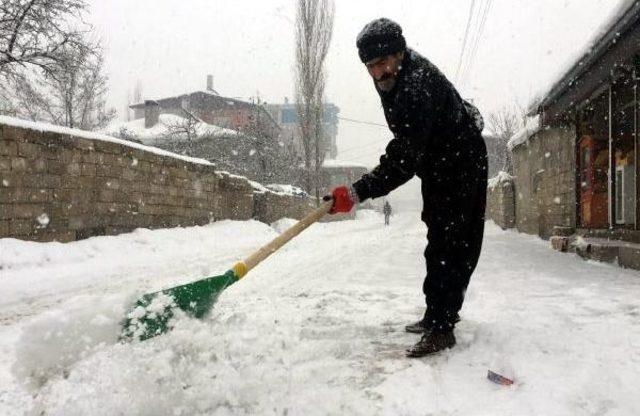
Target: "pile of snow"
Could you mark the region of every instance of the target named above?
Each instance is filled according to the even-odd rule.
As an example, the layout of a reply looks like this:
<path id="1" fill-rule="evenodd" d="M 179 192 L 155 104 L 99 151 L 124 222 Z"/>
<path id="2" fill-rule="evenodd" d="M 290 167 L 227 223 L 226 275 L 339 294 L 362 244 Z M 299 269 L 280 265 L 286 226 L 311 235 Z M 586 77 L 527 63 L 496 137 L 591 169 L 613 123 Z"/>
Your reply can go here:
<path id="1" fill-rule="evenodd" d="M 14 374 L 27 386 L 33 389 L 39 388 L 54 377 L 65 377 L 73 364 L 85 358 L 99 349 L 116 343 L 121 330 L 120 324 L 127 306 L 131 301 L 131 297 L 121 295 L 101 296 L 85 296 L 75 297 L 62 305 L 38 315 L 25 325 L 16 345 L 16 361 L 13 368 Z"/>
<path id="2" fill-rule="evenodd" d="M 535 134 L 541 130 L 541 122 L 540 117 L 537 113 L 536 115 L 532 116 L 526 118 L 524 126 L 511 137 L 507 144 L 508 149 L 512 150 L 519 145 L 524 143 Z"/>
<path id="3" fill-rule="evenodd" d="M 123 133 L 134 139 L 140 140 L 143 144 L 153 144 L 167 137 L 171 131 L 172 127 L 183 125 L 188 119 L 172 114 L 159 114 L 159 123 L 149 128 L 145 128 L 145 120 L 144 118 L 122 123 L 122 122 L 112 124 L 105 129 L 105 133 L 114 136 L 118 136 Z M 221 127 L 203 122 L 198 122 L 193 126 L 197 137 L 214 137 L 235 136 L 239 134 L 238 131 Z M 180 139 L 180 136 L 173 135 L 171 138 Z M 187 135 L 183 135 L 185 140 Z"/>
<path id="4" fill-rule="evenodd" d="M 0 125 L 5 125 L 32 130 L 36 131 L 57 133 L 85 139 L 96 140 L 115 143 L 160 155 L 183 160 L 188 162 L 208 165 L 212 165 L 212 163 L 204 159 L 190 157 L 177 154 L 171 152 L 121 139 L 105 134 L 76 129 L 40 122 L 35 122 L 7 116 L 0 116 Z"/>
<path id="5" fill-rule="evenodd" d="M 488 188 L 492 189 L 499 185 L 501 185 L 504 183 L 510 183 L 512 182 L 514 177 L 506 172 L 502 171 L 500 171 L 496 176 L 489 179 L 488 182 Z"/>

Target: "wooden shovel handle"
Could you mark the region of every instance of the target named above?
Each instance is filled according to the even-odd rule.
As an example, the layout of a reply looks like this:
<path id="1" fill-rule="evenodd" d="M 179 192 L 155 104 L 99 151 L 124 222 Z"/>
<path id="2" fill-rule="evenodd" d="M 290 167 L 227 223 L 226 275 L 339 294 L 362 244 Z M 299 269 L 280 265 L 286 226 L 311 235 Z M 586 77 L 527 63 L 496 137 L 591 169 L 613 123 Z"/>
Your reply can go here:
<path id="1" fill-rule="evenodd" d="M 247 272 L 256 266 L 270 255 L 281 247 L 294 237 L 301 233 L 305 229 L 319 220 L 331 210 L 333 200 L 322 202 L 321 206 L 316 209 L 269 243 L 261 248 L 246 259 L 244 262 L 246 269 L 245 273 Z"/>

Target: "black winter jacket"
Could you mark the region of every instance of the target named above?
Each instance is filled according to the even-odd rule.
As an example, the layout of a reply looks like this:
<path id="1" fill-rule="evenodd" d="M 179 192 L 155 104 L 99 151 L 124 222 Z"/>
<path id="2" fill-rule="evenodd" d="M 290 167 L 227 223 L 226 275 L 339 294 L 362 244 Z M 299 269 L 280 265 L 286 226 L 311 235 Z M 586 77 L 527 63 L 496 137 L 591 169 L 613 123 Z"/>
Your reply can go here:
<path id="1" fill-rule="evenodd" d="M 387 93 L 378 90 L 388 125 L 394 136 L 387 146 L 385 154 L 381 156 L 379 165 L 352 185 L 360 200 L 384 196 L 416 175 L 422 179 L 422 191 L 426 206 L 426 194 L 444 195 L 452 193 L 460 193 L 460 188 L 473 183 L 480 186 L 486 182 L 486 150 L 481 134 L 483 126 L 482 118 L 476 108 L 462 99 L 453 86 L 435 65 L 408 47 L 394 88 Z"/>

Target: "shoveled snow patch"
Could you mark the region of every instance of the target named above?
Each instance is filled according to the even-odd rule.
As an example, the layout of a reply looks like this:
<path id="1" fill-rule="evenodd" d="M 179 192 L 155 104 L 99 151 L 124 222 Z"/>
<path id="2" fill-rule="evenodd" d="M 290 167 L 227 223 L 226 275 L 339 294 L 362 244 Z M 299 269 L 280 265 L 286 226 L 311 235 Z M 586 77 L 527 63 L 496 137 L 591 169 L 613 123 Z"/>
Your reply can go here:
<path id="1" fill-rule="evenodd" d="M 71 365 L 83 359 L 103 346 L 116 344 L 120 331 L 120 323 L 124 316 L 126 306 L 133 298 L 122 295 L 112 295 L 110 296 L 79 296 L 34 318 L 24 327 L 16 345 L 16 361 L 13 367 L 14 374 L 28 386 L 32 388 L 38 388 L 54 377 L 65 377 Z"/>

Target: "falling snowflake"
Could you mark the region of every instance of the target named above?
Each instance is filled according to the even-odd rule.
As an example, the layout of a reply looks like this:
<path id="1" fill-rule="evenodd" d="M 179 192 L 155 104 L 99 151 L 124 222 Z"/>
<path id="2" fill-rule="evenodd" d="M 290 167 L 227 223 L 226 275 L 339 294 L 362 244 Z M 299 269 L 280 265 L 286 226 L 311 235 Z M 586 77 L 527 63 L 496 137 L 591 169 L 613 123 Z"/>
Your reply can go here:
<path id="1" fill-rule="evenodd" d="M 249 153 L 250 156 L 253 156 L 256 152 L 256 150 L 255 149 L 251 149 Z"/>
<path id="2" fill-rule="evenodd" d="M 132 163 L 131 161 L 131 166 L 137 166 L 138 164 L 138 160 L 137 158 L 133 158 Z"/>
<path id="3" fill-rule="evenodd" d="M 9 185 L 9 181 L 5 179 L 4 178 L 2 182 L 3 186 L 8 187 Z"/>
<path id="4" fill-rule="evenodd" d="M 545 158 L 549 158 L 551 155 L 551 153 L 550 152 L 546 152 L 545 154 Z"/>
<path id="5" fill-rule="evenodd" d="M 556 196 L 553 201 L 554 201 L 555 204 L 560 204 L 561 202 L 561 198 L 557 196 Z"/>

